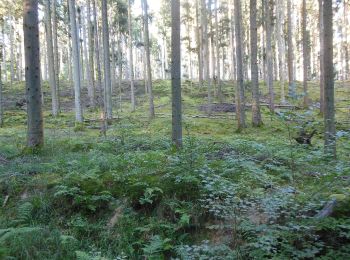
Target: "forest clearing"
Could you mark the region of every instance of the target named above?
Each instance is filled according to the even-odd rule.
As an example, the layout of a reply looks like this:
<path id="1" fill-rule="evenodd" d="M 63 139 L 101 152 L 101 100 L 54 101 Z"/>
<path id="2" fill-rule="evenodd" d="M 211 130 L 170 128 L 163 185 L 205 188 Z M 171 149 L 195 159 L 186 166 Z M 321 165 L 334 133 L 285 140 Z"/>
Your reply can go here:
<path id="1" fill-rule="evenodd" d="M 120 259 L 342 259 L 350 259 L 350 71 L 349 67 L 350 31 L 349 1 L 304 0 L 292 1 L 184 0 L 156 1 L 94 0 L 17 0 L 12 9 L 5 0 L 0 6 L 0 259 L 63 259 L 109 260 Z"/>

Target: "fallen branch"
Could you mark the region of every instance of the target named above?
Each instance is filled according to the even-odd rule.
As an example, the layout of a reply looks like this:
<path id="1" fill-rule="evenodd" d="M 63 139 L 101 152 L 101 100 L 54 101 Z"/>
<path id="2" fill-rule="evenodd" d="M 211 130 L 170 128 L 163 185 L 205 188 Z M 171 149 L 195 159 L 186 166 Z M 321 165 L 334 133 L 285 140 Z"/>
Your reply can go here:
<path id="1" fill-rule="evenodd" d="M 327 202 L 327 203 L 319 213 L 315 215 L 316 220 L 317 219 L 322 219 L 331 216 L 334 211 L 335 206 L 337 205 L 337 200 L 335 199 L 333 199 Z"/>

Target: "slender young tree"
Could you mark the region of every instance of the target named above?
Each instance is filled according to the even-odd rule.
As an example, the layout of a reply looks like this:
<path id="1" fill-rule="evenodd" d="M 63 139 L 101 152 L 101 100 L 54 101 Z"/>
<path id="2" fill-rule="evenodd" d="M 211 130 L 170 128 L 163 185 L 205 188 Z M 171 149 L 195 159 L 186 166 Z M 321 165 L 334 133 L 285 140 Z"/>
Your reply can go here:
<path id="1" fill-rule="evenodd" d="M 52 112 L 53 116 L 57 116 L 59 113 L 58 99 L 57 92 L 56 78 L 55 67 L 55 63 L 54 59 L 55 59 L 54 53 L 53 42 L 52 25 L 51 12 L 51 7 L 50 0 L 45 0 L 45 7 L 46 37 L 46 41 L 47 51 L 48 61 L 49 81 L 51 89 L 52 105 Z"/>
<path id="2" fill-rule="evenodd" d="M 172 139 L 174 143 L 177 147 L 182 147 L 182 117 L 181 84 L 181 45 L 180 30 L 181 26 L 180 13 L 180 0 L 171 0 L 171 26 L 172 30 L 171 41 L 171 65 L 172 103 Z"/>
<path id="3" fill-rule="evenodd" d="M 307 17 L 306 0 L 303 0 L 302 5 L 302 32 L 303 60 L 303 80 L 304 100 L 304 107 L 307 108 L 308 106 L 308 66 L 309 68 L 308 59 L 309 55 L 308 50 L 309 50 L 308 46 L 308 42 L 307 21 Z"/>
<path id="4" fill-rule="evenodd" d="M 102 29 L 103 37 L 104 69 L 104 87 L 105 93 L 106 109 L 106 113 L 107 119 L 112 119 L 113 116 L 112 111 L 112 106 L 111 85 L 111 78 L 110 57 L 109 36 L 107 8 L 107 0 L 102 0 Z"/>
<path id="5" fill-rule="evenodd" d="M 260 113 L 259 86 L 259 78 L 258 63 L 257 56 L 258 52 L 257 35 L 257 0 L 250 0 L 250 31 L 251 37 L 250 35 L 251 53 L 251 70 L 252 92 L 252 98 L 253 96 L 252 105 L 252 122 L 253 126 L 257 127 L 262 125 L 261 112 Z"/>
<path id="6" fill-rule="evenodd" d="M 324 107 L 325 137 L 325 153 L 330 155 L 336 158 L 335 118 L 334 93 L 334 78 L 333 55 L 333 16 L 332 1 L 324 0 L 323 3 L 323 12 L 324 30 L 323 34 L 324 44 L 324 54 L 323 58 L 324 74 L 323 81 L 324 79 L 324 94 L 325 102 Z"/>
<path id="7" fill-rule="evenodd" d="M 148 17 L 148 7 L 147 0 L 142 0 L 142 2 L 144 13 L 144 18 L 143 16 L 144 24 L 144 39 L 145 43 L 144 43 L 146 55 L 146 61 L 147 67 L 146 65 L 147 75 L 147 87 L 149 98 L 149 114 L 150 118 L 154 118 L 155 117 L 154 104 L 153 100 L 152 81 L 151 65 L 150 52 L 149 34 Z"/>
<path id="8" fill-rule="evenodd" d="M 76 122 L 82 123 L 83 121 L 83 114 L 81 100 L 81 88 L 80 65 L 80 61 L 79 40 L 78 31 L 76 23 L 76 15 L 75 0 L 69 0 L 69 6 L 70 22 L 72 42 L 73 65 L 73 75 L 74 87 L 75 109 L 75 116 Z"/>
<path id="9" fill-rule="evenodd" d="M 27 146 L 31 148 L 39 147 L 43 145 L 44 141 L 43 121 L 42 108 L 40 66 L 40 53 L 39 30 L 38 7 L 38 0 L 23 0 L 24 7 L 23 10 L 23 27 L 25 51 L 25 73 L 26 87 L 27 109 Z"/>
<path id="10" fill-rule="evenodd" d="M 241 13 L 241 4 L 240 0 L 234 0 L 235 14 L 235 27 L 236 49 L 237 75 L 236 92 L 235 96 L 236 102 L 236 111 L 237 127 L 239 131 L 246 127 L 245 118 L 245 101 L 244 90 L 243 73 L 243 69 L 242 42 Z"/>
<path id="11" fill-rule="evenodd" d="M 128 0 L 128 34 L 129 62 L 129 71 L 131 94 L 131 101 L 132 111 L 135 111 L 136 107 L 135 93 L 134 84 L 134 75 L 133 56 L 133 46 L 132 27 L 132 18 L 131 13 L 132 13 L 131 9 L 132 5 L 131 4 L 131 0 Z"/>

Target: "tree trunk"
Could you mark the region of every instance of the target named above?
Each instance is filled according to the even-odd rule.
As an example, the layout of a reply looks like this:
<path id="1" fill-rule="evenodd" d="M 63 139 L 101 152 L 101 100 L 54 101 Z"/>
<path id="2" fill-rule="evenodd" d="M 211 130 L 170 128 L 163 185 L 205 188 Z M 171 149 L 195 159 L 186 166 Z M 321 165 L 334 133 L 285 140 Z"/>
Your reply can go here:
<path id="1" fill-rule="evenodd" d="M 80 55 L 79 46 L 79 39 L 77 26 L 76 21 L 76 15 L 75 0 L 69 0 L 69 4 L 70 22 L 72 42 L 73 65 L 73 77 L 74 85 L 75 107 L 75 117 L 77 122 L 82 123 L 83 121 L 83 114 L 81 100 L 81 89 L 80 66 L 80 58 L 79 53 Z"/>
<path id="2" fill-rule="evenodd" d="M 219 30 L 218 11 L 218 3 L 217 5 L 218 0 L 215 0 L 215 29 L 216 33 L 215 37 L 216 55 L 216 77 L 217 91 L 217 95 L 220 103 L 224 102 L 223 101 L 222 91 L 221 86 L 221 79 L 220 60 L 220 47 Z"/>
<path id="3" fill-rule="evenodd" d="M 131 110 L 134 111 L 136 110 L 135 89 L 134 88 L 134 75 L 133 56 L 133 42 L 132 31 L 132 27 L 131 4 L 131 0 L 128 0 L 128 33 L 129 61 L 129 71 L 131 94 Z"/>
<path id="4" fill-rule="evenodd" d="M 3 110 L 3 92 L 2 77 L 1 68 L 2 56 L 2 52 L 0 55 L 1 55 L 0 64 L 0 128 L 4 127 L 3 126 L 3 118 L 4 120 L 3 113 L 4 115 Z M 3 47 L 1 44 L 1 51 Z"/>
<path id="5" fill-rule="evenodd" d="M 107 119 L 111 119 L 113 118 L 112 107 L 111 86 L 111 76 L 110 59 L 109 38 L 108 20 L 107 19 L 108 16 L 107 11 L 107 0 L 102 0 L 102 30 L 103 34 L 104 64 L 104 79 L 105 93 L 106 107 L 106 111 Z"/>
<path id="6" fill-rule="evenodd" d="M 324 79 L 324 65 L 323 61 L 324 57 L 324 38 L 323 33 L 324 29 L 323 10 L 323 0 L 320 0 L 318 1 L 319 5 L 319 29 L 320 33 L 319 37 L 320 41 L 320 114 L 324 114 Z"/>
<path id="7" fill-rule="evenodd" d="M 251 70 L 252 92 L 252 122 L 253 126 L 258 127 L 262 125 L 262 122 L 260 108 L 259 80 L 258 69 L 257 52 L 258 54 L 257 33 L 257 0 L 250 0 L 250 31 L 251 37 L 250 35 L 251 53 Z"/>
<path id="8" fill-rule="evenodd" d="M 11 88 L 12 88 L 14 80 L 15 80 L 14 61 L 15 63 L 14 46 L 14 35 L 13 28 L 12 19 L 10 19 L 9 28 L 10 50 L 10 82 Z"/>
<path id="9" fill-rule="evenodd" d="M 182 125 L 181 86 L 181 46 L 180 27 L 181 29 L 180 21 L 180 0 L 171 0 L 171 22 L 172 26 L 171 45 L 171 55 L 172 57 L 171 62 L 172 92 L 172 139 L 174 144 L 178 147 L 182 147 Z"/>
<path id="10" fill-rule="evenodd" d="M 57 0 L 52 0 L 52 18 L 53 40 L 54 60 L 54 67 L 55 73 L 56 87 L 57 95 L 56 93 L 58 104 L 58 109 L 60 112 L 60 87 L 59 83 L 60 67 L 59 55 L 58 42 L 58 33 L 57 26 L 58 22 L 57 17 L 57 9 L 56 11 Z"/>
<path id="11" fill-rule="evenodd" d="M 302 27 L 303 55 L 303 80 L 304 100 L 304 107 L 307 108 L 309 104 L 308 99 L 308 84 L 307 86 L 308 76 L 309 61 L 308 59 L 309 55 L 308 50 L 308 42 L 307 21 L 307 19 L 306 0 L 303 0 L 302 7 Z"/>
<path id="12" fill-rule="evenodd" d="M 199 83 L 200 89 L 203 85 L 203 58 L 202 53 L 201 26 L 199 20 L 199 16 L 200 0 L 196 0 L 196 37 L 197 47 L 198 65 L 198 73 Z"/>
<path id="13" fill-rule="evenodd" d="M 279 78 L 281 86 L 281 102 L 283 105 L 286 101 L 285 94 L 285 56 L 286 58 L 285 49 L 285 45 L 284 34 L 283 25 L 285 20 L 284 11 L 284 6 L 285 8 L 284 1 L 286 0 L 278 0 L 277 3 L 277 31 L 278 51 L 278 60 L 279 74 Z"/>
<path id="14" fill-rule="evenodd" d="M 207 13 L 206 0 L 202 0 L 201 3 L 201 15 L 202 35 L 202 50 L 203 64 L 204 80 L 206 85 L 207 83 L 208 104 L 208 113 L 211 114 L 211 106 L 212 102 L 211 93 L 211 83 L 209 79 L 209 55 L 208 28 Z"/>
<path id="15" fill-rule="evenodd" d="M 237 127 L 239 131 L 246 127 L 245 120 L 245 101 L 244 92 L 243 71 L 243 67 L 242 46 L 242 42 L 241 19 L 241 4 L 240 0 L 234 0 L 235 12 L 235 25 L 236 51 L 237 69 L 237 73 L 236 96 L 236 109 Z"/>
<path id="16" fill-rule="evenodd" d="M 148 17 L 148 7 L 147 0 L 142 0 L 143 7 L 144 13 L 144 36 L 146 56 L 147 72 L 147 82 L 148 86 L 147 86 L 149 98 L 149 114 L 150 118 L 154 118 L 155 117 L 154 104 L 153 100 L 152 81 L 151 65 L 150 54 L 149 38 Z"/>
<path id="17" fill-rule="evenodd" d="M 272 17 L 271 11 L 272 13 L 271 6 L 271 2 L 270 0 L 265 0 L 265 4 L 266 24 L 265 22 L 266 30 L 266 43 L 267 65 L 267 83 L 269 91 L 269 108 L 271 112 L 274 112 L 275 108 L 274 101 L 274 95 L 273 74 L 273 65 L 272 34 L 272 22 L 271 15 Z"/>
<path id="18" fill-rule="evenodd" d="M 55 75 L 55 66 L 53 45 L 52 30 L 51 8 L 50 0 L 45 0 L 45 12 L 46 34 L 46 41 L 48 61 L 49 81 L 49 83 L 51 88 L 52 106 L 52 112 L 53 116 L 58 116 L 59 112 L 58 104 L 57 89 Z"/>
<path id="19" fill-rule="evenodd" d="M 88 39 L 88 45 L 89 59 L 88 63 L 89 67 L 89 73 L 90 77 L 89 78 L 89 82 L 88 93 L 91 107 L 95 108 L 95 77 L 94 72 L 95 74 L 94 59 L 94 48 L 93 25 L 91 21 L 91 4 L 90 0 L 87 0 L 87 17 Z"/>
<path id="20" fill-rule="evenodd" d="M 291 12 L 292 12 L 291 0 L 287 0 L 287 12 L 288 20 L 287 24 L 288 30 L 288 38 L 287 36 L 288 42 L 288 67 L 289 87 L 289 92 L 290 96 L 295 97 L 296 95 L 295 85 L 294 78 L 294 54 L 293 43 L 292 20 L 292 16 Z"/>
<path id="21" fill-rule="evenodd" d="M 324 0 L 323 3 L 323 12 L 324 30 L 323 34 L 324 40 L 324 55 L 323 59 L 324 73 L 324 77 L 325 97 L 325 109 L 324 113 L 325 129 L 325 153 L 335 158 L 336 156 L 335 116 L 334 95 L 334 79 L 333 56 L 333 16 L 332 1 L 328 1 Z"/>
<path id="22" fill-rule="evenodd" d="M 41 93 L 40 66 L 40 53 L 39 49 L 40 45 L 39 40 L 39 30 L 38 7 L 38 0 L 24 0 L 23 23 L 25 54 L 25 61 L 26 67 L 25 71 L 27 106 L 27 125 L 28 129 L 27 142 L 28 147 L 33 148 L 42 146 L 44 142 L 43 119 L 42 112 Z"/>

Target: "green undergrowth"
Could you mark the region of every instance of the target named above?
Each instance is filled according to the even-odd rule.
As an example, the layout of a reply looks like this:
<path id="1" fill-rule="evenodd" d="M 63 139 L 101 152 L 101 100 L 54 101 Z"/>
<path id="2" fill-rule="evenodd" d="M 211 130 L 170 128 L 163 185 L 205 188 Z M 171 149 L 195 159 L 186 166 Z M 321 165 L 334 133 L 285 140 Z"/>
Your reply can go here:
<path id="1" fill-rule="evenodd" d="M 170 142 L 171 116 L 166 116 L 150 121 L 145 117 L 146 105 L 141 101 L 147 97 L 139 97 L 140 107 L 135 113 L 119 112 L 120 119 L 112 122 L 108 129 L 106 137 L 101 135 L 98 128 L 99 122 L 90 121 L 76 127 L 73 113 L 65 113 L 54 119 L 45 111 L 45 147 L 35 153 L 25 152 L 25 113 L 18 111 L 6 111 L 6 116 L 12 115 L 14 119 L 8 119 L 6 128 L 0 130 L 0 259 L 316 259 L 347 259 L 350 255 L 350 196 L 349 133 L 344 130 L 338 132 L 338 161 L 332 161 L 323 156 L 322 129 L 322 120 L 316 111 L 280 111 L 275 116 L 263 109 L 264 125 L 257 129 L 250 127 L 240 133 L 235 133 L 235 123 L 232 115 L 228 114 L 226 118 L 193 118 L 184 116 L 184 148 L 178 151 Z M 163 88 L 159 82 L 154 93 L 162 97 L 157 100 L 158 113 L 165 115 L 169 114 L 168 82 Z M 297 144 L 294 139 L 299 129 L 318 130 L 311 147 Z M 315 217 L 328 201 L 336 198 L 338 203 L 331 217 L 320 219 Z M 200 101 L 193 94 L 185 94 L 186 104 L 198 105 Z M 188 115 L 198 113 L 193 106 L 189 106 Z M 97 118 L 98 112 L 90 112 L 86 118 Z"/>

